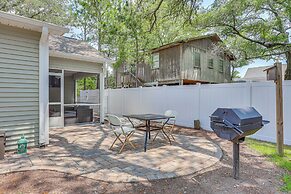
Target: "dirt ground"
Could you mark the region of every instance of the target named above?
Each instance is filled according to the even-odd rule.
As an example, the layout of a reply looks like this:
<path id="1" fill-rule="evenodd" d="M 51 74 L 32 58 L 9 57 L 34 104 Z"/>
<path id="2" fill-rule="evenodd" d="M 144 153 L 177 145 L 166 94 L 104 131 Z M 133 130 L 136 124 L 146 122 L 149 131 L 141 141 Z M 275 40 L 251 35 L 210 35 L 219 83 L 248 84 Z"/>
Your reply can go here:
<path id="1" fill-rule="evenodd" d="M 281 178 L 285 171 L 278 168 L 264 157 L 247 147 L 245 143 L 241 144 L 240 161 L 240 179 L 236 180 L 232 178 L 232 143 L 217 138 L 215 134 L 201 130 L 197 130 L 184 128 L 177 128 L 175 133 L 187 135 L 203 136 L 214 141 L 223 149 L 224 155 L 221 161 L 207 171 L 192 175 L 176 178 L 149 182 L 129 183 L 112 183 L 96 181 L 86 178 L 74 176 L 68 174 L 51 171 L 33 171 L 13 173 L 4 175 L 0 175 L 0 194 L 3 193 L 170 193 L 178 194 L 195 193 L 261 193 L 265 194 L 272 193 L 280 193 L 280 188 L 282 184 Z"/>

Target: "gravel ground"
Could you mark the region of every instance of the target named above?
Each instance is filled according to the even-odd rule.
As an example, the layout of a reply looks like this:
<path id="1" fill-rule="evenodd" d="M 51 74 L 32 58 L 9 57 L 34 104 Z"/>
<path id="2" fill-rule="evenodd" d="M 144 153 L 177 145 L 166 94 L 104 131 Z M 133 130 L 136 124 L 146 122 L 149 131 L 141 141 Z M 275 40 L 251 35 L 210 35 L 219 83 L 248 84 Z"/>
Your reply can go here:
<path id="1" fill-rule="evenodd" d="M 214 141 L 223 149 L 224 155 L 221 161 L 211 168 L 204 172 L 197 174 L 171 179 L 147 182 L 133 183 L 112 183 L 96 181 L 86 178 L 73 176 L 68 174 L 51 171 L 33 171 L 13 173 L 4 175 L 0 175 L 0 193 L 75 193 L 148 193 L 173 193 L 177 194 L 192 193 L 261 193 L 267 194 L 270 193 L 280 193 L 280 188 L 282 184 L 280 177 L 284 174 L 284 170 L 278 168 L 264 157 L 247 147 L 245 143 L 241 144 L 240 161 L 241 161 L 240 172 L 240 180 L 235 180 L 231 177 L 232 173 L 232 143 L 217 138 L 215 134 L 201 130 L 196 130 L 184 128 L 177 128 L 174 133 L 189 135 L 203 136 Z"/>

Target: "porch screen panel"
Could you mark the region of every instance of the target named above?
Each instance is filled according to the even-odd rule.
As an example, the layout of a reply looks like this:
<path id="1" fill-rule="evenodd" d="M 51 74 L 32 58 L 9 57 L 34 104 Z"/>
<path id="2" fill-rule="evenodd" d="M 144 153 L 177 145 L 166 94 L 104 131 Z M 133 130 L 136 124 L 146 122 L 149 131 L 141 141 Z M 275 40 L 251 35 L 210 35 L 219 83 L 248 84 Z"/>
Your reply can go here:
<path id="1" fill-rule="evenodd" d="M 5 130 L 7 138 L 6 146 L 6 150 L 12 150 L 17 148 L 17 142 L 23 134 L 29 140 L 29 146 L 34 146 L 38 144 L 39 128 L 39 45 L 40 33 L 33 32 L 3 25 L 0 24 L 0 130 Z"/>

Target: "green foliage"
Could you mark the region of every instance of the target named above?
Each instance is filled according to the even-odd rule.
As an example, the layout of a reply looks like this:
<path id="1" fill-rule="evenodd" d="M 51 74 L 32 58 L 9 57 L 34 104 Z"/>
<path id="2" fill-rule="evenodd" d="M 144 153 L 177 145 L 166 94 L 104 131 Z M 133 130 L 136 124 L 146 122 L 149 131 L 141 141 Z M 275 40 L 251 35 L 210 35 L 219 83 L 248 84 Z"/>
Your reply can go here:
<path id="1" fill-rule="evenodd" d="M 276 149 L 276 144 L 265 142 L 263 142 L 251 139 L 248 138 L 246 141 L 248 145 L 248 146 L 257 151 L 265 156 L 266 156 L 273 162 L 280 167 L 286 170 L 287 170 L 288 173 L 283 177 L 283 181 L 285 184 L 282 188 L 282 190 L 287 191 L 291 191 L 291 146 L 284 146 L 284 157 L 281 157 L 277 154 Z"/>
<path id="2" fill-rule="evenodd" d="M 236 70 L 235 69 L 232 73 L 231 77 L 233 78 L 231 79 L 236 78 L 240 78 L 240 74 L 239 76 L 240 72 Z"/>
<path id="3" fill-rule="evenodd" d="M 90 27 L 91 38 L 85 38 L 86 40 L 90 40 L 91 43 L 98 45 L 99 50 L 106 54 L 108 56 L 116 59 L 114 66 L 116 69 L 122 65 L 128 65 L 142 63 L 151 63 L 150 49 L 179 39 L 188 38 L 197 34 L 197 31 L 193 29 L 190 25 L 183 22 L 183 14 L 177 14 L 175 11 L 185 9 L 184 13 L 186 13 L 186 5 L 181 3 L 183 1 L 176 0 L 172 1 L 168 0 L 157 1 L 153 0 L 137 1 L 109 0 L 76 0 L 72 10 L 75 14 L 76 18 L 76 26 L 83 28 L 82 34 Z M 88 29 L 86 35 L 88 36 Z M 196 9 L 193 5 L 192 7 Z"/>
<path id="4" fill-rule="evenodd" d="M 24 16 L 35 19 L 53 23 L 56 24 L 66 25 L 70 23 L 71 21 L 71 16 L 69 11 L 63 11 L 65 10 L 69 10 L 69 0 L 1 0 L 0 3 L 0 10 L 3 11 L 17 14 L 18 15 Z"/>
<path id="5" fill-rule="evenodd" d="M 86 90 L 93 90 L 97 89 L 97 82 L 96 77 L 86 77 L 85 79 L 81 79 L 77 80 L 76 84 L 77 90 L 77 95 L 80 96 L 80 90 L 84 90 L 84 81 L 86 84 L 86 87 L 85 85 Z M 85 81 L 86 78 L 86 82 Z"/>
<path id="6" fill-rule="evenodd" d="M 235 54 L 238 59 L 238 61 L 235 67 L 239 67 L 246 64 L 246 63 L 258 58 L 267 59 L 274 58 L 279 55 L 285 58 L 291 47 L 290 41 L 288 38 L 288 33 L 290 29 L 291 17 L 290 18 L 291 8 L 291 1 L 281 0 L 243 0 L 239 1 L 235 0 L 216 0 L 214 4 L 209 9 L 198 14 L 193 23 L 201 28 L 206 28 L 217 32 L 226 38 L 226 43 L 230 49 Z"/>

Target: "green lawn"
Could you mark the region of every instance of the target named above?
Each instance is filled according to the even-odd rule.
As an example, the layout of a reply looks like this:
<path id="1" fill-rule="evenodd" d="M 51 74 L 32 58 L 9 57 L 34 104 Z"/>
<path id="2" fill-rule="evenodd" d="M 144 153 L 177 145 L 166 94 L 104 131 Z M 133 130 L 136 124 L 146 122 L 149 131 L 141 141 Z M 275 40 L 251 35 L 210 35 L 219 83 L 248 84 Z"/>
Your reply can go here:
<path id="1" fill-rule="evenodd" d="M 276 150 L 276 144 L 265 142 L 255 140 L 248 138 L 246 140 L 247 145 L 251 148 L 255 150 L 268 157 L 273 162 L 278 166 L 282 168 L 287 170 L 288 173 L 282 178 L 285 184 L 284 185 L 282 188 L 283 191 L 291 191 L 291 146 L 285 146 L 284 149 L 284 157 L 281 157 L 277 155 Z"/>

